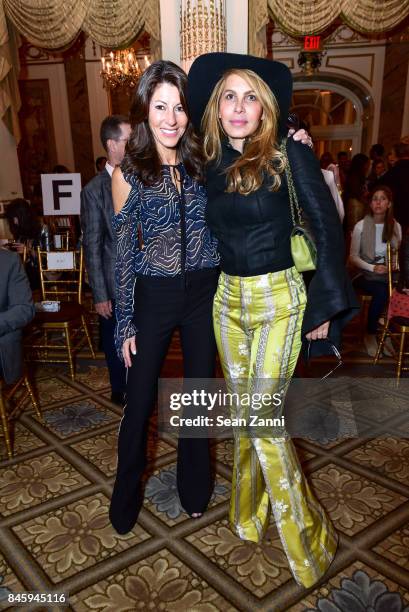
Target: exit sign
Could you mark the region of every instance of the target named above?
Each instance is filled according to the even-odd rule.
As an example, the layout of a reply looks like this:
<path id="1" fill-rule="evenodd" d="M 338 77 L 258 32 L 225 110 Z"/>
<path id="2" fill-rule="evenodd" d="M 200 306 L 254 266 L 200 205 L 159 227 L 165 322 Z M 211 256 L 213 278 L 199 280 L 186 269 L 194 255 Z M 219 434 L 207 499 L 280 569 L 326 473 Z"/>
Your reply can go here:
<path id="1" fill-rule="evenodd" d="M 305 36 L 304 39 L 304 50 L 312 51 L 315 50 L 319 50 L 320 48 L 320 36 Z"/>

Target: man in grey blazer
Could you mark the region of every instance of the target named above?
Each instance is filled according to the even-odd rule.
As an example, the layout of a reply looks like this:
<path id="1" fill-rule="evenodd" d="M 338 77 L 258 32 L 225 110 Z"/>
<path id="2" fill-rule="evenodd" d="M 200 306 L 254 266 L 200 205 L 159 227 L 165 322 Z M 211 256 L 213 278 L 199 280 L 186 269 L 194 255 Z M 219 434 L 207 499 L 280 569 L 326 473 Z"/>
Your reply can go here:
<path id="1" fill-rule="evenodd" d="M 23 374 L 23 361 L 21 337 L 23 328 L 33 319 L 35 313 L 30 286 L 19 254 L 5 249 L 0 249 L 0 377 L 2 376 L 7 384 L 15 383 Z"/>
<path id="2" fill-rule="evenodd" d="M 111 400 L 119 405 L 123 405 L 126 379 L 126 371 L 124 365 L 119 359 L 116 352 L 114 342 L 114 333 L 116 321 L 115 312 L 115 270 L 116 240 L 112 226 L 113 205 L 111 187 L 111 178 L 114 168 L 121 163 L 124 156 L 126 143 L 129 137 L 131 129 L 128 118 L 122 115 L 113 115 L 105 118 L 101 125 L 100 134 L 102 144 L 107 153 L 107 161 L 104 169 L 85 186 L 81 193 L 81 223 L 83 235 L 83 244 L 86 267 L 96 310 L 100 319 L 100 334 L 109 372 L 111 387 Z"/>

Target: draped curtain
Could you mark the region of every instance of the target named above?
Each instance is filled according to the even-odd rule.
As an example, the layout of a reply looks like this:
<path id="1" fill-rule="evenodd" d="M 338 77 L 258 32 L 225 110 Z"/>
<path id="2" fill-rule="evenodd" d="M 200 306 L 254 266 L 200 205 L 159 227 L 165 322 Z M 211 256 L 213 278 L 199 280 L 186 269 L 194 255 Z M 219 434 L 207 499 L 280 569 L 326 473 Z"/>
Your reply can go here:
<path id="1" fill-rule="evenodd" d="M 0 0 L 0 115 L 18 141 L 19 137 L 17 115 L 20 104 L 17 81 L 18 71 L 18 33 L 23 34 L 32 45 L 48 49 L 59 49 L 69 46 L 82 30 L 104 48 L 126 48 L 143 29 L 150 35 L 152 59 L 159 59 L 161 54 L 160 43 L 160 9 L 159 0 Z"/>
<path id="2" fill-rule="evenodd" d="M 3 0 L 5 14 L 21 34 L 25 36 L 33 45 L 49 49 L 55 49 L 67 46 L 72 42 L 81 30 L 102 46 L 112 48 L 126 47 L 144 28 L 157 43 L 160 41 L 160 13 L 159 0 L 7 0 Z"/>
<path id="3" fill-rule="evenodd" d="M 302 0 L 298 1 L 290 0 L 266 0 L 273 17 L 280 25 L 285 32 L 297 36 L 313 34 L 317 34 L 326 29 L 338 16 L 352 28 L 362 33 L 372 33 L 390 30 L 409 15 L 409 0 Z"/>
<path id="4" fill-rule="evenodd" d="M 0 0 L 0 117 L 5 123 L 9 130 L 15 137 L 18 142 L 20 138 L 20 132 L 18 118 L 18 114 L 21 104 L 17 80 L 20 66 L 19 65 L 18 49 L 20 42 L 18 32 L 8 28 L 6 18 L 2 6 L 2 0 Z"/>
<path id="5" fill-rule="evenodd" d="M 269 18 L 267 0 L 249 0 L 248 9 L 248 46 L 249 54 L 261 57 L 265 57 L 267 53 L 266 30 L 265 26 L 268 24 Z"/>
<path id="6" fill-rule="evenodd" d="M 267 51 L 265 33 L 265 26 L 268 22 L 269 12 L 284 32 L 294 36 L 317 34 L 323 31 L 335 20 L 339 18 L 353 29 L 362 33 L 374 33 L 387 31 L 395 27 L 409 15 L 409 0 L 249 0 L 249 54 L 265 57 Z"/>

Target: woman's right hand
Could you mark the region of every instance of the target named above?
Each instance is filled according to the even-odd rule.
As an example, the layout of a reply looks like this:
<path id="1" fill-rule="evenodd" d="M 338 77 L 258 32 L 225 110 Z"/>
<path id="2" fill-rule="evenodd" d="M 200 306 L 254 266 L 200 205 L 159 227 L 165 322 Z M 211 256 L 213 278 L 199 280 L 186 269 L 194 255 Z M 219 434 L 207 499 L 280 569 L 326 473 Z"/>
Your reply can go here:
<path id="1" fill-rule="evenodd" d="M 136 347 L 136 339 L 134 335 L 124 341 L 122 349 L 122 354 L 124 359 L 125 367 L 127 368 L 132 366 L 132 362 L 131 353 L 135 356 L 137 352 Z"/>
<path id="2" fill-rule="evenodd" d="M 386 265 L 378 264 L 374 266 L 374 270 L 373 271 L 378 274 L 386 274 L 388 270 Z"/>

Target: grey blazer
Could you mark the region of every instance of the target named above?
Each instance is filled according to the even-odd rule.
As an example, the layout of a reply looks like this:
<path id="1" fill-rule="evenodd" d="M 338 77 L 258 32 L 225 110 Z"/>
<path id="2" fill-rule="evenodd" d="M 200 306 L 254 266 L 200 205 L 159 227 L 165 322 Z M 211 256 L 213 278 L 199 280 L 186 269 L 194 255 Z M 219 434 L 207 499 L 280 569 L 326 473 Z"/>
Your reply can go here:
<path id="1" fill-rule="evenodd" d="M 6 384 L 14 383 L 21 377 L 23 369 L 22 346 L 21 340 L 22 328 L 32 320 L 35 313 L 30 286 L 19 255 L 4 249 L 0 249 L 0 362 Z"/>
<path id="2" fill-rule="evenodd" d="M 81 191 L 81 224 L 83 235 L 83 245 L 86 268 L 95 303 L 104 302 L 115 297 L 115 276 L 116 238 L 112 225 L 113 207 L 111 185 L 111 177 L 105 168 L 101 173 L 95 176 Z"/>

